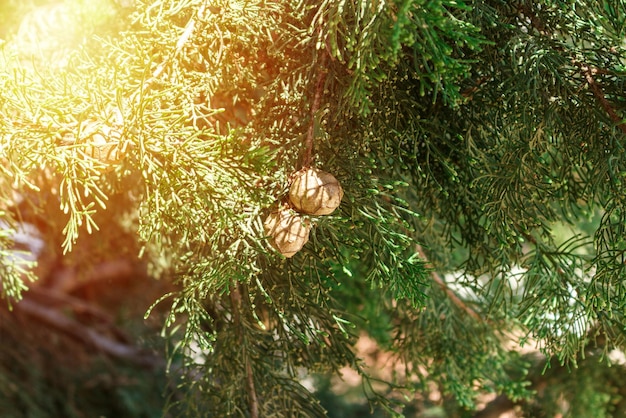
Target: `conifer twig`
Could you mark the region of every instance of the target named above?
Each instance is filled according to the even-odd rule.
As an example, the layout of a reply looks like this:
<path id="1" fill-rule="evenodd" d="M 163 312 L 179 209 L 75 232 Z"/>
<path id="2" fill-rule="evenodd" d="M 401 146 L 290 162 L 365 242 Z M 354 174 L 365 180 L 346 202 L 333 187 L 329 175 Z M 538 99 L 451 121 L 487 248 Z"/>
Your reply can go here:
<path id="1" fill-rule="evenodd" d="M 440 287 L 451 301 L 453 303 L 460 309 L 467 313 L 471 317 L 477 321 L 482 322 L 482 318 L 471 308 L 464 302 L 448 287 L 444 281 L 440 276 L 434 269 L 433 265 L 429 261 L 420 245 L 416 245 L 416 250 L 420 256 L 425 262 L 426 267 L 431 269 L 431 276 L 433 279 Z"/>
<path id="2" fill-rule="evenodd" d="M 608 74 L 608 71 L 603 69 L 595 68 L 580 62 L 573 58 L 571 62 L 580 69 L 587 83 L 591 89 L 593 94 L 600 103 L 600 105 L 610 118 L 623 133 L 626 133 L 626 123 L 624 123 L 624 119 L 620 118 L 606 97 L 602 89 L 595 80 L 594 75 L 600 73 Z M 532 25 L 540 34 L 545 35 L 547 26 L 534 12 L 531 6 L 527 5 L 523 5 L 519 10 L 529 17 Z"/>
<path id="3" fill-rule="evenodd" d="M 252 368 L 250 361 L 246 359 L 245 366 L 246 369 L 247 383 L 249 390 L 250 402 L 249 400 L 250 406 L 250 414 L 251 418 L 259 418 L 258 403 L 254 381 L 254 378 Z"/>
<path id="4" fill-rule="evenodd" d="M 145 90 L 155 80 L 162 74 L 166 67 L 171 61 L 175 57 L 180 54 L 183 48 L 189 40 L 195 29 L 196 23 L 196 16 L 203 16 L 206 6 L 206 2 L 203 2 L 199 7 L 197 15 L 192 16 L 187 23 L 181 35 L 177 41 L 174 51 L 161 62 L 153 72 L 150 78 L 144 82 L 141 91 Z"/>
<path id="5" fill-rule="evenodd" d="M 600 71 L 595 68 L 578 62 L 574 62 L 580 69 L 584 76 L 586 81 L 597 100 L 599 101 L 600 105 L 610 118 L 623 133 L 626 133 L 626 124 L 622 118 L 620 118 L 607 99 L 602 89 L 595 80 L 594 75 Z"/>
<path id="6" fill-rule="evenodd" d="M 246 383 L 248 391 L 250 415 L 251 418 L 259 418 L 259 413 L 258 402 L 254 380 L 253 370 L 247 355 L 246 344 L 244 340 L 243 330 L 241 320 L 241 293 L 237 284 L 233 284 L 233 286 L 230 295 L 233 312 L 233 318 L 235 326 L 239 332 L 239 336 L 244 358 L 246 378 Z"/>
<path id="7" fill-rule="evenodd" d="M 316 83 L 313 101 L 310 110 L 310 118 L 305 141 L 305 153 L 303 159 L 302 167 L 305 168 L 310 167 L 312 160 L 312 152 L 314 143 L 315 127 L 315 117 L 321 105 L 321 100 L 324 88 L 327 71 L 326 65 L 327 61 L 327 54 L 326 50 L 320 50 L 321 55 L 319 65 L 319 70 Z"/>

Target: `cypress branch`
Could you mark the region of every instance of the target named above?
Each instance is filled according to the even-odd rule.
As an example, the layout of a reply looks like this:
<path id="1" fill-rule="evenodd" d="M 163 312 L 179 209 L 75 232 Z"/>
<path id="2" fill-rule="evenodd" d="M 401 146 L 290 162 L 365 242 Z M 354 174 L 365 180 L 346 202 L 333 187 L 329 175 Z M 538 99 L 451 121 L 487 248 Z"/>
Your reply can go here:
<path id="1" fill-rule="evenodd" d="M 624 15 L 616 2 L 487 1 L 481 2 L 424 1 L 187 1 L 53 0 L 43 8 L 11 0 L 0 6 L 0 220 L 1 294 L 17 312 L 21 298 L 33 331 L 44 325 L 72 347 L 100 346 L 113 362 L 133 358 L 134 348 L 114 326 L 110 339 L 73 316 L 81 311 L 110 325 L 110 317 L 132 322 L 136 312 L 121 306 L 150 307 L 146 320 L 162 322 L 169 365 L 172 415 L 198 416 L 319 416 L 344 413 L 329 383 L 349 368 L 362 386 L 361 400 L 392 414 L 427 413 L 429 392 L 438 387 L 441 407 L 457 415 L 479 414 L 514 404 L 530 416 L 563 414 L 561 398 L 588 416 L 590 411 L 624 411 L 623 367 L 611 356 L 624 350 L 626 198 L 624 55 Z M 0 394 L 32 394 L 37 385 L 16 392 L 7 382 L 17 382 L 39 363 L 14 355 L 40 345 L 7 312 L 1 311 L 0 331 L 12 338 L 0 351 Z M 336 207 L 331 213 L 293 204 L 289 192 L 295 169 L 313 166 L 331 175 Z M 308 241 L 286 259 L 273 245 L 263 223 L 277 208 L 284 208 L 297 225 L 306 225 Z M 120 258 L 138 258 L 142 276 L 156 279 L 140 296 L 129 296 L 128 265 L 118 265 L 97 281 L 89 272 Z M 486 393 L 497 393 L 497 401 L 479 413 L 477 403 Z M 56 398 L 48 415 L 71 416 Z M 70 307 L 67 314 L 35 298 L 48 293 L 56 306 Z M 535 368 L 559 362 L 558 373 L 541 375 Z M 377 366 L 375 356 L 395 364 L 392 371 Z M 17 403 L 36 416 L 36 400 Z M 543 363 L 526 356 L 525 349 L 542 354 Z M 30 367 L 12 369 L 7 357 Z M 110 302 L 103 288 L 117 296 Z"/>

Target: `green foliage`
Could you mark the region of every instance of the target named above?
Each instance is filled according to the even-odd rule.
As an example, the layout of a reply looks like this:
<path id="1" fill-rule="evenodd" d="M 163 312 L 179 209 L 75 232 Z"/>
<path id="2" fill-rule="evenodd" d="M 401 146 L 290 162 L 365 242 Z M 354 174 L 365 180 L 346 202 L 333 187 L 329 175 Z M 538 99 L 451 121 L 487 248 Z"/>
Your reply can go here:
<path id="1" fill-rule="evenodd" d="M 21 250 L 13 248 L 14 241 L 13 238 L 16 233 L 16 229 L 8 224 L 5 224 L 0 235 L 0 258 L 3 262 L 0 265 L 0 277 L 2 277 L 2 285 L 0 289 L 3 299 L 7 299 L 11 307 L 11 300 L 19 300 L 23 292 L 28 289 L 27 283 L 38 280 L 32 269 L 36 263 L 33 259 L 31 252 L 27 249 Z"/>
<path id="2" fill-rule="evenodd" d="M 0 234 L 3 295 L 9 302 L 19 300 L 31 274 L 11 252 L 15 229 L 21 220 L 42 224 L 69 258 L 79 238 L 114 225 L 131 234 L 152 276 L 174 282 L 175 288 L 152 305 L 169 307 L 164 332 L 172 340 L 171 369 L 185 378 L 170 406 L 187 416 L 322 416 L 325 409 L 302 383 L 304 374 L 335 374 L 348 365 L 362 377 L 367 397 L 391 414 L 404 410 L 384 390 L 410 395 L 435 386 L 464 409 L 474 410 L 480 393 L 497 392 L 517 401 L 533 396 L 527 380 L 531 368 L 514 343 L 533 343 L 546 355 L 576 370 L 579 397 L 570 399 L 571 410 L 582 401 L 609 414 L 615 397 L 594 387 L 593 369 L 580 359 L 590 343 L 600 341 L 599 353 L 624 349 L 626 219 L 624 138 L 626 5 L 619 1 L 326 1 L 136 1 L 132 8 L 114 2 L 66 1 L 46 5 L 70 20 L 88 22 L 56 32 L 15 4 L 6 5 L 0 16 L 22 15 L 40 30 L 34 50 L 15 27 L 7 32 L 0 72 L 0 221 L 7 225 Z M 346 192 L 341 206 L 330 216 L 304 216 L 313 226 L 308 244 L 288 260 L 270 246 L 262 221 L 272 210 L 287 204 L 291 174 L 309 164 L 334 174 Z M 353 347 L 361 333 L 370 333 L 399 370 L 380 389 Z M 572 226 L 573 237 L 555 236 L 555 224 Z M 28 214 L 12 197 L 15 192 L 28 203 Z M 586 220 L 600 213 L 597 225 Z"/>
<path id="3" fill-rule="evenodd" d="M 460 98 L 458 82 L 467 76 L 471 62 L 466 51 L 479 49 L 484 42 L 477 27 L 465 19 L 464 14 L 471 8 L 462 1 L 408 1 L 404 0 L 388 5 L 382 1 L 363 2 L 325 1 L 318 6 L 309 31 L 317 35 L 317 49 L 329 49 L 331 56 L 343 64 L 350 75 L 350 82 L 344 94 L 347 103 L 359 113 L 365 115 L 376 109 L 369 96 L 381 82 L 394 76 L 397 66 L 408 66 L 419 81 L 419 93 L 421 97 L 433 92 L 433 101 L 442 92 L 444 103 L 455 104 Z"/>
<path id="4" fill-rule="evenodd" d="M 609 363 L 606 358 L 600 358 L 598 351 L 587 347 L 585 358 L 581 358 L 576 369 L 550 364 L 550 359 L 527 358 L 534 364 L 531 374 L 536 378 L 540 376 L 542 381 L 536 380 L 537 393 L 533 401 L 524 407 L 524 413 L 531 416 L 545 417 L 560 413 L 569 418 L 592 416 L 615 417 L 621 416 L 625 409 L 623 386 L 623 378 L 624 366 L 621 361 Z"/>

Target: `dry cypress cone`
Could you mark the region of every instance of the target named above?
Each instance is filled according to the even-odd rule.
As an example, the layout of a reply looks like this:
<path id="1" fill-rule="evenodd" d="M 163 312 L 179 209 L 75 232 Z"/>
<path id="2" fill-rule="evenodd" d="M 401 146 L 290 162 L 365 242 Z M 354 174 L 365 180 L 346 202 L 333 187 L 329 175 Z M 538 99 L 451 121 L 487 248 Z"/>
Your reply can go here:
<path id="1" fill-rule="evenodd" d="M 264 223 L 265 234 L 271 237 L 270 243 L 283 255 L 288 258 L 294 255 L 308 242 L 311 225 L 307 220 L 303 220 L 298 214 L 291 210 L 286 209 L 275 211 L 270 213 Z"/>
<path id="2" fill-rule="evenodd" d="M 315 168 L 309 168 L 302 170 L 296 174 L 289 191 L 289 199 L 294 208 L 300 212 L 313 215 L 327 215 L 332 213 L 340 204 L 344 193 L 342 188 L 337 179 L 331 174 Z"/>

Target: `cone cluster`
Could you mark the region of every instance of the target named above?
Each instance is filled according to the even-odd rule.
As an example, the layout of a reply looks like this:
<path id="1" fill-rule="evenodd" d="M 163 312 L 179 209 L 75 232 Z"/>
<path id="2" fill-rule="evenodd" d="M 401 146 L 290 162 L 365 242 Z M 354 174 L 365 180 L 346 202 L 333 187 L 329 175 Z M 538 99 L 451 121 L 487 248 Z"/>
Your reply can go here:
<path id="1" fill-rule="evenodd" d="M 271 243 L 280 253 L 289 258 L 296 254 L 308 241 L 311 228 L 311 223 L 300 215 L 304 214 L 317 216 L 330 214 L 340 205 L 344 192 L 337 179 L 331 174 L 315 168 L 307 168 L 299 171 L 295 176 L 289 190 L 289 207 L 271 212 L 265 221 L 264 226 L 266 234 L 271 237 Z"/>

